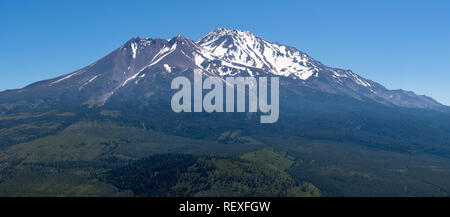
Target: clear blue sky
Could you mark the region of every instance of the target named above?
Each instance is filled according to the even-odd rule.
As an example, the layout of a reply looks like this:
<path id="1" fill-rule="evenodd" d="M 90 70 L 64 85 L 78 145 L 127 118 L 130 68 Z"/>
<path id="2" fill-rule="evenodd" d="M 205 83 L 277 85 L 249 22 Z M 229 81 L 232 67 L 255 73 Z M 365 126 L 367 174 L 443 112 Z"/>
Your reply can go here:
<path id="1" fill-rule="evenodd" d="M 19 88 L 33 82 L 68 73 L 94 62 L 120 46 L 129 39 L 136 36 L 145 37 L 168 38 L 181 34 L 195 40 L 210 31 L 218 27 L 247 30 L 269 40 L 296 47 L 329 66 L 350 69 L 362 76 L 380 83 L 391 89 L 404 89 L 431 96 L 445 104 L 450 105 L 450 1 L 360 1 L 284 1 L 280 0 L 264 1 L 229 0 L 225 1 L 120 1 L 81 0 L 71 1 L 67 0 L 41 1 L 0 0 L 0 90 Z"/>

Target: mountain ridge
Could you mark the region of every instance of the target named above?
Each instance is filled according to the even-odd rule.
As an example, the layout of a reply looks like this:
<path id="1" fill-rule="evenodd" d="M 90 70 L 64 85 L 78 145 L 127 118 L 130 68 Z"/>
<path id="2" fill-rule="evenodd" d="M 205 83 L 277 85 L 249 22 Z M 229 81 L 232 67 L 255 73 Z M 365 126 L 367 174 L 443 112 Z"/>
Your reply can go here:
<path id="1" fill-rule="evenodd" d="M 411 91 L 395 90 L 389 90 L 379 83 L 364 78 L 349 70 L 329 67 L 293 47 L 268 41 L 248 31 L 230 30 L 223 28 L 217 28 L 195 42 L 181 35 L 168 39 L 134 37 L 118 48 L 99 60 L 74 72 L 46 80 L 33 83 L 21 89 L 11 90 L 0 92 L 0 108 L 10 110 L 18 104 L 42 104 L 45 100 L 64 101 L 65 96 L 72 103 L 92 107 L 105 105 L 110 98 L 124 87 L 144 81 L 151 77 L 155 79 L 152 73 L 156 73 L 169 79 L 177 75 L 183 75 L 196 68 L 203 70 L 205 75 L 221 77 L 230 76 L 279 76 L 288 78 L 281 84 L 291 88 L 305 87 L 329 94 L 345 95 L 360 100 L 368 99 L 388 106 L 440 110 L 446 107 L 429 96 L 417 95 Z M 24 95 L 31 92 L 35 99 L 31 103 L 29 97 Z M 160 85 L 150 82 L 149 85 Z"/>

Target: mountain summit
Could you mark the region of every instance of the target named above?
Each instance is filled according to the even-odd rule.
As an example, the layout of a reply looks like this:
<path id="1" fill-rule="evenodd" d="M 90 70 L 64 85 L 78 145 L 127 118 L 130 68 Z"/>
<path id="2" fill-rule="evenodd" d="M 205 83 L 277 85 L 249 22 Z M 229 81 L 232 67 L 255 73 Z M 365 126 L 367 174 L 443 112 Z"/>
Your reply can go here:
<path id="1" fill-rule="evenodd" d="M 170 80 L 177 75 L 189 75 L 195 69 L 201 69 L 206 76 L 279 76 L 283 78 L 281 86 L 302 97 L 305 89 L 327 94 L 349 97 L 363 102 L 370 101 L 388 106 L 414 108 L 439 109 L 445 107 L 429 97 L 417 95 L 411 92 L 399 90 L 392 91 L 375 82 L 365 79 L 349 70 L 328 67 L 295 48 L 268 41 L 247 31 L 231 30 L 223 28 L 219 28 L 207 34 L 196 42 L 181 35 L 175 37 L 169 40 L 150 38 L 133 38 L 116 50 L 94 63 L 77 71 L 53 79 L 37 82 L 21 89 L 0 92 L 0 111 L 7 112 L 39 108 L 64 107 L 81 107 L 85 106 L 92 107 L 103 106 L 115 98 L 121 102 L 128 101 L 141 101 L 144 105 L 153 97 L 157 96 L 166 89 L 170 89 Z"/>
<path id="2" fill-rule="evenodd" d="M 305 54 L 293 48 L 264 40 L 247 31 L 231 30 L 220 28 L 209 33 L 197 42 L 201 46 L 216 56 L 229 61 L 246 67 L 259 69 L 280 76 L 291 76 L 305 80 L 312 76 L 318 76 L 318 73 L 320 64 Z"/>

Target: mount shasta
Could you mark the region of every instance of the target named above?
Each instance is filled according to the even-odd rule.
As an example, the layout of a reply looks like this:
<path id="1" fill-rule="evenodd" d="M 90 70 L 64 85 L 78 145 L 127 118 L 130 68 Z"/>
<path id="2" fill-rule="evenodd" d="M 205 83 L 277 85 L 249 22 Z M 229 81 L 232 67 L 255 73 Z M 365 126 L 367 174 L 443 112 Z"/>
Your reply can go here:
<path id="1" fill-rule="evenodd" d="M 29 108 L 37 108 L 60 104 L 76 106 L 88 105 L 89 107 L 102 106 L 110 102 L 123 99 L 124 92 L 134 92 L 128 96 L 135 99 L 140 98 L 144 104 L 160 89 L 162 85 L 154 82 L 160 78 L 189 73 L 194 69 L 202 69 L 206 76 L 280 76 L 284 78 L 281 85 L 293 89 L 305 88 L 312 91 L 347 96 L 362 101 L 372 101 L 389 106 L 395 106 L 411 108 L 424 108 L 438 110 L 445 107 L 428 96 L 420 96 L 408 91 L 398 90 L 389 90 L 377 83 L 359 76 L 350 70 L 346 70 L 328 67 L 304 53 L 294 48 L 265 40 L 247 31 L 230 30 L 219 27 L 196 42 L 180 35 L 169 40 L 148 38 L 133 38 L 119 48 L 93 64 L 71 73 L 56 78 L 38 82 L 21 89 L 7 91 L 0 93 L 0 107 L 2 111 L 19 110 Z"/>

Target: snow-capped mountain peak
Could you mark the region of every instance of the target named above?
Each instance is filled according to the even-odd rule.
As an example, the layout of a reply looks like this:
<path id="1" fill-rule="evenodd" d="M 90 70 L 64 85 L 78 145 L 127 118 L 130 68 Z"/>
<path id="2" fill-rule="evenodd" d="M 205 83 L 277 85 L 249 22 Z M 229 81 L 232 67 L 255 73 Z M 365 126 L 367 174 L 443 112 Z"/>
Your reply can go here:
<path id="1" fill-rule="evenodd" d="M 268 41 L 256 36 L 249 31 L 231 30 L 223 28 L 218 28 L 197 41 L 199 45 L 216 56 L 236 64 L 259 69 L 281 76 L 293 76 L 305 80 L 313 76 L 318 76 L 318 68 L 319 64 L 307 55 L 291 47 L 282 45 Z"/>

